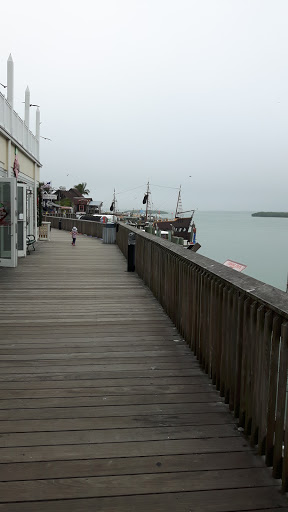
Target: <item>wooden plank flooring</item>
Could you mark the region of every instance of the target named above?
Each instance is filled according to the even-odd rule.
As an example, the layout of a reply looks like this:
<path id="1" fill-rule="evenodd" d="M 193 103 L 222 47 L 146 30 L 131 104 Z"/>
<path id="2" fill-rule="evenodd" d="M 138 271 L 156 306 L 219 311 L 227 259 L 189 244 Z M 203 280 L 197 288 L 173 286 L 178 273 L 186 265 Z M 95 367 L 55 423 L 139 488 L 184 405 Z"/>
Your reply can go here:
<path id="1" fill-rule="evenodd" d="M 79 235 L 76 247 L 72 247 L 68 233 L 53 230 L 51 242 L 39 242 L 35 253 L 20 261 L 17 269 L 0 269 L 1 310 L 0 317 L 0 512 L 133 512 L 179 512 L 288 511 L 288 501 L 279 491 L 279 481 L 275 481 L 261 459 L 255 455 L 233 421 L 228 409 L 158 303 L 136 274 L 126 273 L 126 261 L 116 246 L 104 245 L 98 240 Z"/>

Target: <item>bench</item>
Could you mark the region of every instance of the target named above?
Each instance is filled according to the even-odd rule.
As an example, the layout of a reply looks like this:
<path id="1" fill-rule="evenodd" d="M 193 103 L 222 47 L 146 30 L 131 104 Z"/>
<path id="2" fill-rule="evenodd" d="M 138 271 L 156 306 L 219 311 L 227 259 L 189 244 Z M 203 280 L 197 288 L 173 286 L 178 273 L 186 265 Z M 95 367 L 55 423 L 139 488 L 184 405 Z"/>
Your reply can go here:
<path id="1" fill-rule="evenodd" d="M 35 252 L 35 245 L 36 240 L 34 235 L 27 235 L 26 238 L 26 243 L 27 253 L 30 254 L 30 247 L 32 247 Z"/>

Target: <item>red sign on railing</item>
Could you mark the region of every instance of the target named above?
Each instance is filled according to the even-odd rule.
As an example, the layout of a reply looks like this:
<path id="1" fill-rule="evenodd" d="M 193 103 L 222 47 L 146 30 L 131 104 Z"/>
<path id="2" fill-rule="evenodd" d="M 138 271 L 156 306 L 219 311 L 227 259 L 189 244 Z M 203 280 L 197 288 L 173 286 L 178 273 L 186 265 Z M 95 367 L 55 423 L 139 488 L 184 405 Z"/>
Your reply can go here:
<path id="1" fill-rule="evenodd" d="M 240 272 L 247 268 L 247 266 L 233 261 L 231 260 L 226 260 L 224 264 L 224 265 L 234 269 L 235 270 Z"/>

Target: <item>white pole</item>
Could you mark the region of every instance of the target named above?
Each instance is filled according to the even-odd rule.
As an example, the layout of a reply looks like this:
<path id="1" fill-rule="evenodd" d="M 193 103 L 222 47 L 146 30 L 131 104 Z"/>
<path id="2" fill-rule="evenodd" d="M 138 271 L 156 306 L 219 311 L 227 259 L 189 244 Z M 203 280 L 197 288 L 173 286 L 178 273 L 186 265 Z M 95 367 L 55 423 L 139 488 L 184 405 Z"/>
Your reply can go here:
<path id="1" fill-rule="evenodd" d="M 14 101 L 14 62 L 10 53 L 7 63 L 7 100 L 12 108 L 10 114 L 11 114 L 10 119 L 10 133 L 12 133 L 12 112 Z M 12 175 L 11 170 L 12 165 L 11 152 L 12 149 L 11 144 L 11 139 L 9 138 L 7 145 L 7 176 L 9 179 Z"/>
<path id="2" fill-rule="evenodd" d="M 28 128 L 29 130 L 29 126 L 30 108 L 30 91 L 28 85 L 25 92 L 25 124 Z"/>
<path id="3" fill-rule="evenodd" d="M 37 146 L 37 155 L 38 161 L 40 158 L 40 111 L 38 107 L 37 106 L 36 115 L 36 138 L 38 143 Z"/>
<path id="4" fill-rule="evenodd" d="M 38 240 L 38 236 L 37 219 L 37 175 L 36 177 L 37 171 L 37 166 L 35 162 L 34 163 L 34 235 L 36 240 Z"/>
<path id="5" fill-rule="evenodd" d="M 8 59 L 7 62 L 7 99 L 13 109 L 14 99 L 14 63 L 11 54 L 10 54 Z"/>
<path id="6" fill-rule="evenodd" d="M 38 107 L 37 106 L 36 115 L 36 138 L 39 142 L 40 136 L 40 111 Z"/>

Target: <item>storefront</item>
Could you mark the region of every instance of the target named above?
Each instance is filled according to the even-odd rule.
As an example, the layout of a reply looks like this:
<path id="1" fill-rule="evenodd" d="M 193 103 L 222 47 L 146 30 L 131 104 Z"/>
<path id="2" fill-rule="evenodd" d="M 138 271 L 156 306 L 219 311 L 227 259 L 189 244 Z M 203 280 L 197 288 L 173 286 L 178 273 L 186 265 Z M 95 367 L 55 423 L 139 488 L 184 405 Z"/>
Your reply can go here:
<path id="1" fill-rule="evenodd" d="M 38 238 L 37 219 L 37 190 L 39 186 L 40 172 L 39 152 L 40 130 L 40 113 L 38 107 L 36 113 L 36 134 L 34 135 L 29 128 L 30 110 L 30 93 L 27 87 L 25 94 L 25 120 L 21 119 L 19 115 L 13 110 L 14 64 L 10 54 L 7 64 L 7 98 L 0 92 L 0 266 L 13 267 L 17 266 L 18 257 L 26 257 L 26 235 L 32 235 Z"/>
<path id="2" fill-rule="evenodd" d="M 8 177 L 8 173 L 3 171 L 0 167 L 0 266 L 9 266 L 13 267 L 17 266 L 17 258 L 26 256 L 26 235 L 34 235 L 36 239 L 38 234 L 37 225 L 37 190 L 39 183 L 39 179 L 35 181 L 21 173 L 16 177 Z"/>

